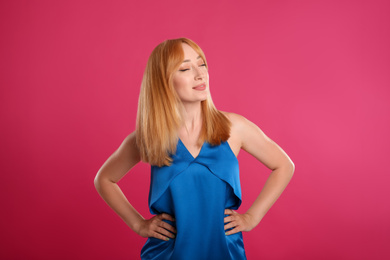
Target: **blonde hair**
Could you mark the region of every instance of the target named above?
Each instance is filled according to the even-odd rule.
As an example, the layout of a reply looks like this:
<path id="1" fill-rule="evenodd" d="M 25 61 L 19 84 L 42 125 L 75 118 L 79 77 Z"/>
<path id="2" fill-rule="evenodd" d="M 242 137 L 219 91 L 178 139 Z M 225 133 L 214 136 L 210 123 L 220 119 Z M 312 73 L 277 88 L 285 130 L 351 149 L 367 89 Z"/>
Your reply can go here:
<path id="1" fill-rule="evenodd" d="M 184 54 L 181 43 L 185 43 L 192 47 L 201 57 L 208 68 L 207 63 L 203 52 L 198 45 L 191 40 L 186 38 L 179 38 L 164 41 L 157 46 L 152 52 L 148 60 L 143 77 L 139 99 L 137 116 L 136 133 L 136 142 L 140 152 L 141 160 L 152 165 L 162 166 L 164 165 L 169 166 L 172 161 L 171 155 L 175 153 L 178 140 L 178 130 L 182 122 L 180 111 L 181 101 L 174 88 L 172 81 L 172 77 L 175 71 L 177 71 L 184 58 Z M 230 135 L 230 129 L 231 123 L 224 114 L 216 109 L 213 103 L 210 94 L 207 99 L 201 102 L 203 122 L 199 140 L 199 145 L 206 141 L 213 145 L 219 145 L 223 141 L 227 141 Z"/>

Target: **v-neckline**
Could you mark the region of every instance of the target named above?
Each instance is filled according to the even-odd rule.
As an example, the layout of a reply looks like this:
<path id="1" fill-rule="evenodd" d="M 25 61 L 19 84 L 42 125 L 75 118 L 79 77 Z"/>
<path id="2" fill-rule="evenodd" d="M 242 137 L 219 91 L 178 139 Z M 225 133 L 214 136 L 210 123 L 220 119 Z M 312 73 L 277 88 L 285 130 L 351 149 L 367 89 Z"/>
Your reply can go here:
<path id="1" fill-rule="evenodd" d="M 194 161 L 197 157 L 198 158 L 202 151 L 204 146 L 205 146 L 205 142 L 203 142 L 203 143 L 199 151 L 199 152 L 196 157 L 188 150 L 183 141 L 179 138 L 179 143 L 180 141 L 182 145 L 186 151 L 192 158 Z"/>

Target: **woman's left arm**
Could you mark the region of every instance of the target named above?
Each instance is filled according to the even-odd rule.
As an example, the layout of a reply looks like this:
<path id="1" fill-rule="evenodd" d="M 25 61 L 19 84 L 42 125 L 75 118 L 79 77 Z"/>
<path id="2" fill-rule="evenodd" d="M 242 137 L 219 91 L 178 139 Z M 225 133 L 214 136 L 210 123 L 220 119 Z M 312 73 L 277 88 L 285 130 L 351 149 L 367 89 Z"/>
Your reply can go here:
<path id="1" fill-rule="evenodd" d="M 249 231 L 256 227 L 271 207 L 274 204 L 286 187 L 293 175 L 295 167 L 294 164 L 287 154 L 278 145 L 265 135 L 263 131 L 253 123 L 239 115 L 232 114 L 228 117 L 232 120 L 232 133 L 237 141 L 241 144 L 241 148 L 246 151 L 257 159 L 272 171 L 258 196 L 246 213 L 240 214 L 227 208 L 224 213 L 230 216 L 225 217 L 225 230 L 233 228 L 225 234 L 230 235 L 242 231 Z"/>

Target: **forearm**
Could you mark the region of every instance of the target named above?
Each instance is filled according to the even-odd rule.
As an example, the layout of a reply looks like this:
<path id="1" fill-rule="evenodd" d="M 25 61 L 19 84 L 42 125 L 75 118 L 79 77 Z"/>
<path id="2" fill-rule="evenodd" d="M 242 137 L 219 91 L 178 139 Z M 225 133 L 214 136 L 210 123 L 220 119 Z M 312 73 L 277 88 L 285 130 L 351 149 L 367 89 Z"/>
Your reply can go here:
<path id="1" fill-rule="evenodd" d="M 265 183 L 263 188 L 258 196 L 252 205 L 246 213 L 252 216 L 255 221 L 257 225 L 276 201 L 284 190 L 289 182 L 293 174 L 294 170 L 294 166 L 285 166 L 287 167 L 277 169 L 272 172 Z"/>
<path id="2" fill-rule="evenodd" d="M 96 189 L 105 202 L 112 208 L 131 229 L 137 233 L 139 229 L 140 224 L 144 219 L 142 216 L 129 202 L 118 185 L 108 180 L 103 180 L 95 179 L 95 185 Z"/>

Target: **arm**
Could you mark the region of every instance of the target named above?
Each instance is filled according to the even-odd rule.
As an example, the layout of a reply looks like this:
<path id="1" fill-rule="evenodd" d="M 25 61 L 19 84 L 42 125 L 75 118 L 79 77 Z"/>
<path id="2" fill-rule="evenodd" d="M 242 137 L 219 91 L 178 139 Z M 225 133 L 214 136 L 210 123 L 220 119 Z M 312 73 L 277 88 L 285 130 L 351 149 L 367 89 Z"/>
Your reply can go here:
<path id="1" fill-rule="evenodd" d="M 94 184 L 98 192 L 103 199 L 121 218 L 130 228 L 138 234 L 144 237 L 154 237 L 165 240 L 169 237 L 173 237 L 171 232 L 167 231 L 168 230 L 175 232 L 174 228 L 170 225 L 162 220 L 165 219 L 173 221 L 173 218 L 167 214 L 161 214 L 156 216 L 149 220 L 145 220 L 141 215 L 129 202 L 117 184 L 120 179 L 125 176 L 128 171 L 140 161 L 140 155 L 135 140 L 135 131 L 125 138 L 120 146 L 107 160 L 99 170 L 94 180 Z"/>
<path id="2" fill-rule="evenodd" d="M 252 205 L 245 214 L 240 214 L 228 208 L 224 213 L 230 215 L 225 218 L 225 223 L 231 222 L 225 225 L 225 230 L 234 227 L 228 234 L 233 234 L 242 231 L 251 231 L 261 220 L 278 198 L 286 187 L 292 177 L 295 167 L 293 163 L 286 153 L 274 142 L 263 133 L 263 131 L 254 124 L 243 117 L 236 115 L 231 115 L 232 125 L 232 135 L 238 140 L 239 146 L 257 159 L 272 171 L 260 193 Z"/>

